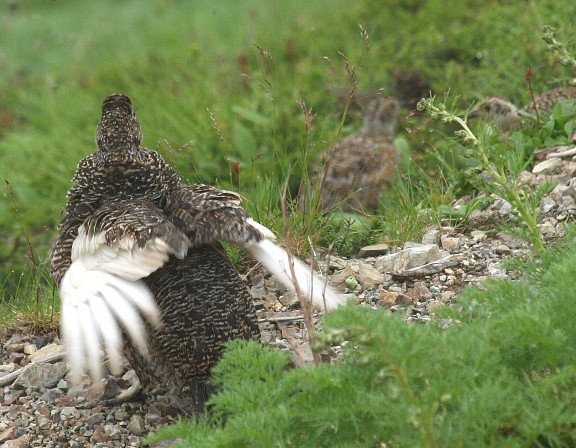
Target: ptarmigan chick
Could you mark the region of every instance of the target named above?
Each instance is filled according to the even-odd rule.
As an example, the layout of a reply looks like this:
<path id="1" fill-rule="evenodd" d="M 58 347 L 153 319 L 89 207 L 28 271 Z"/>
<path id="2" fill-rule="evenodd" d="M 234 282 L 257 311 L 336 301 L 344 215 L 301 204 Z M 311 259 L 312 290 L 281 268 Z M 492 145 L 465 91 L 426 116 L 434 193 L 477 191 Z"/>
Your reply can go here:
<path id="1" fill-rule="evenodd" d="M 126 353 L 144 388 L 162 385 L 183 401 L 187 410 L 201 410 L 211 390 L 206 383 L 212 367 L 220 359 L 224 343 L 234 338 L 257 339 L 259 332 L 251 298 L 220 243 L 232 243 L 247 250 L 288 287 L 293 288 L 296 280 L 302 292 L 317 307 L 331 309 L 343 304 L 344 298 L 325 285 L 324 279 L 310 273 L 310 268 L 277 245 L 272 231 L 255 221 L 241 208 L 239 194 L 205 185 L 185 185 L 178 174 L 157 152 L 141 147 L 142 134 L 130 100 L 126 95 L 116 94 L 104 99 L 96 140 L 99 150 L 81 161 L 74 178 L 75 184 L 68 193 L 68 204 L 52 254 L 52 276 L 59 287 L 61 299 L 61 328 L 73 382 L 79 382 L 82 372 L 88 369 L 95 381 L 103 374 L 103 349 L 112 373 L 120 372 L 123 343 L 126 335 L 130 338 Z M 293 278 L 290 267 L 292 261 L 295 273 Z"/>
<path id="2" fill-rule="evenodd" d="M 530 101 L 523 109 L 519 109 L 509 101 L 500 97 L 490 97 L 480 103 L 469 115 L 470 118 L 487 118 L 493 120 L 497 127 L 505 132 L 516 130 L 520 128 L 523 117 L 535 117 L 536 110 L 540 113 L 551 113 L 555 106 L 559 101 L 576 99 L 576 87 L 572 86 L 560 86 L 535 97 L 534 101 Z"/>
<path id="3" fill-rule="evenodd" d="M 374 210 L 378 207 L 380 198 L 384 189 L 393 184 L 396 174 L 396 168 L 399 161 L 399 154 L 394 142 L 394 134 L 399 108 L 398 102 L 392 98 L 376 97 L 368 102 L 364 109 L 364 123 L 360 131 L 343 139 L 330 150 L 322 155 L 322 164 L 314 167 L 312 175 L 312 190 L 319 189 L 320 193 L 319 201 L 321 209 L 338 208 L 344 211 L 360 212 Z M 304 208 L 305 201 L 301 201 L 301 208 Z"/>

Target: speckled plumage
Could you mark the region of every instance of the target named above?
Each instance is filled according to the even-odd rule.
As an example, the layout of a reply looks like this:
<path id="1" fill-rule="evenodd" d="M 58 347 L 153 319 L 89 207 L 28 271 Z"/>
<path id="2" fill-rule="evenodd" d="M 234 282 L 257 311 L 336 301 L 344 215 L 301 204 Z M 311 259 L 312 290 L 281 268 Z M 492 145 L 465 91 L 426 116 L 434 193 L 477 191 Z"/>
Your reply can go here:
<path id="1" fill-rule="evenodd" d="M 223 342 L 236 338 L 257 338 L 259 333 L 253 306 L 246 288 L 217 240 L 223 236 L 244 238 L 242 229 L 217 216 L 206 213 L 209 208 L 222 215 L 231 214 L 247 216 L 239 207 L 239 196 L 207 186 L 189 186 L 180 184 L 180 177 L 157 153 L 140 147 L 141 133 L 128 98 L 120 95 L 108 98 L 104 103 L 102 117 L 97 133 L 99 151 L 87 157 L 80 163 L 74 179 L 75 185 L 68 194 L 67 213 L 61 225 L 60 235 L 54 247 L 52 274 L 58 285 L 71 262 L 71 248 L 79 226 L 83 224 L 93 233 L 104 231 L 109 245 L 127 234 L 140 245 L 157 235 L 172 242 L 179 257 L 172 256 L 165 265 L 145 279 L 162 312 L 163 327 L 150 330 L 150 357 L 145 359 L 133 345 L 128 345 L 127 354 L 145 389 L 164 385 L 172 392 L 186 396 L 186 389 L 191 388 L 200 395 L 195 398 L 201 406 L 206 394 L 203 390 L 211 368 L 220 357 Z M 193 410 L 196 404 L 192 401 L 187 410 Z M 185 407 L 185 400 L 180 400 L 180 405 Z M 236 232 L 236 236 L 223 235 Z"/>
<path id="2" fill-rule="evenodd" d="M 186 185 L 181 183 L 179 174 L 154 151 L 141 147 L 142 135 L 129 98 L 118 93 L 105 99 L 96 138 L 99 150 L 80 162 L 69 193 L 67 206 L 52 253 L 52 276 L 59 287 L 62 300 L 62 331 L 73 381 L 78 381 L 87 359 L 89 370 L 95 380 L 102 375 L 100 347 L 108 354 L 110 370 L 119 371 L 122 342 L 121 328 L 130 339 L 126 353 L 145 390 L 161 388 L 169 392 L 177 406 L 186 413 L 201 410 L 210 392 L 206 382 L 214 365 L 220 359 L 224 342 L 238 338 L 250 339 L 259 337 L 255 311 L 249 294 L 220 243 L 225 241 L 247 249 L 286 285 L 293 288 L 294 279 L 289 273 L 288 264 L 291 258 L 286 251 L 275 244 L 272 232 L 253 220 L 241 207 L 239 194 L 205 185 Z M 319 307 L 332 308 L 344 303 L 344 297 L 327 288 L 319 277 L 310 276 L 310 268 L 294 258 L 296 278 L 303 292 Z"/>
<path id="3" fill-rule="evenodd" d="M 394 183 L 396 175 L 395 171 L 399 160 L 399 155 L 393 140 L 399 106 L 396 100 L 384 97 L 376 97 L 367 103 L 364 109 L 364 124 L 360 131 L 343 139 L 321 157 L 322 163 L 314 167 L 312 175 L 312 189 L 320 187 L 320 206 L 324 209 L 336 207 L 344 211 L 364 211 L 376 209 L 383 190 Z"/>
<path id="4" fill-rule="evenodd" d="M 576 86 L 559 86 L 535 97 L 534 101 L 531 101 L 522 109 L 527 112 L 534 113 L 536 108 L 539 112 L 546 113 L 551 113 L 555 105 L 562 100 L 571 100 L 576 99 Z"/>

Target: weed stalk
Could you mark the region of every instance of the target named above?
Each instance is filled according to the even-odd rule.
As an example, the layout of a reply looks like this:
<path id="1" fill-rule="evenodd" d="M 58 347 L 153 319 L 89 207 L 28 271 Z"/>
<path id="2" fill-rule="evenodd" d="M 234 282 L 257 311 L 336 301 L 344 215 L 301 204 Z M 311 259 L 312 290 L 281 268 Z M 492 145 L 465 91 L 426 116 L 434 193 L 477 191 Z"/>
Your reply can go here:
<path id="1" fill-rule="evenodd" d="M 435 105 L 433 96 L 428 99 L 422 99 L 418 104 L 418 110 L 424 112 L 432 118 L 447 124 L 455 122 L 462 128 L 454 133 L 462 140 L 465 145 L 472 145 L 475 151 L 475 155 L 479 156 L 481 166 L 491 177 L 499 188 L 503 196 L 516 210 L 522 219 L 528 229 L 531 241 L 538 255 L 541 255 L 544 251 L 544 245 L 537 224 L 537 213 L 527 207 L 520 194 L 509 182 L 503 170 L 499 169 L 495 163 L 490 160 L 487 153 L 484 145 L 469 128 L 466 121 L 453 113 L 448 111 L 444 103 Z"/>

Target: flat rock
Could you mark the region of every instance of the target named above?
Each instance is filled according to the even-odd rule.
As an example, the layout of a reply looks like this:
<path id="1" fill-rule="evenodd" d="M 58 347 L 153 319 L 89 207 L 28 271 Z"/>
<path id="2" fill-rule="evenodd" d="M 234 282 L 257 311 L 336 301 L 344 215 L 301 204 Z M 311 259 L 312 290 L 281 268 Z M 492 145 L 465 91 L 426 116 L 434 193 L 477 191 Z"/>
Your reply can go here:
<path id="1" fill-rule="evenodd" d="M 365 289 L 372 289 L 384 282 L 384 274 L 383 274 L 369 264 L 367 263 L 360 263 L 359 268 L 358 280 L 361 286 Z"/>
<path id="2" fill-rule="evenodd" d="M 535 165 L 532 170 L 532 174 L 537 174 L 552 175 L 560 173 L 563 167 L 563 161 L 559 158 L 552 158 L 543 161 Z"/>
<path id="3" fill-rule="evenodd" d="M 379 256 L 385 254 L 390 251 L 390 245 L 383 243 L 378 244 L 366 246 L 360 249 L 358 253 L 358 257 L 362 257 L 363 258 L 373 256 Z"/>
<path id="4" fill-rule="evenodd" d="M 383 256 L 378 258 L 375 263 L 375 267 L 380 273 L 391 272 L 399 272 L 410 269 L 416 268 L 431 262 L 436 261 L 449 256 L 449 253 L 440 249 L 436 244 L 429 245 L 414 245 L 399 251 L 393 254 Z"/>
<path id="5" fill-rule="evenodd" d="M 64 351 L 64 345 L 59 345 L 55 343 L 50 343 L 35 352 L 30 356 L 30 362 L 35 362 L 50 358 L 54 356 L 62 354 Z"/>
<path id="6" fill-rule="evenodd" d="M 13 389 L 25 389 L 29 387 L 49 388 L 57 384 L 60 379 L 62 379 L 67 372 L 67 364 L 63 362 L 53 364 L 39 363 L 30 364 L 16 380 L 13 385 Z"/>

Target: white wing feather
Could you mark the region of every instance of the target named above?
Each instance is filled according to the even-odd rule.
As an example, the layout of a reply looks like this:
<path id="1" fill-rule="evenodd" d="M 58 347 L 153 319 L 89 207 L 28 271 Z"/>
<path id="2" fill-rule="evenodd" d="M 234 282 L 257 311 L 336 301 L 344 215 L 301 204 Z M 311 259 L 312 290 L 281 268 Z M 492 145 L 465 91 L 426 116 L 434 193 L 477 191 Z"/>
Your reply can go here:
<path id="1" fill-rule="evenodd" d="M 93 380 L 101 379 L 104 354 L 108 357 L 111 371 L 116 373 L 120 372 L 122 347 L 121 327 L 126 331 L 137 348 L 143 353 L 147 353 L 147 331 L 141 316 L 157 327 L 161 325 L 160 312 L 152 294 L 141 279 L 149 275 L 160 267 L 169 259 L 170 247 L 160 239 L 151 240 L 142 249 L 135 245 L 131 239 L 125 238 L 110 246 L 106 245 L 104 234 L 88 235 L 81 225 L 72 247 L 72 263 L 60 283 L 60 293 L 62 301 L 62 335 L 67 348 L 67 355 L 72 382 L 78 383 L 84 370 L 84 364 L 88 366 Z"/>
<path id="2" fill-rule="evenodd" d="M 289 288 L 295 290 L 294 281 L 298 282 L 298 286 L 302 294 L 310 300 L 316 307 L 327 310 L 332 309 L 344 304 L 347 301 L 346 296 L 338 293 L 328 285 L 326 281 L 318 275 L 313 273 L 311 267 L 295 257 L 291 257 L 286 250 L 276 244 L 274 235 L 269 229 L 252 219 L 246 221 L 261 232 L 265 239 L 257 243 L 250 244 L 246 247 L 258 261 L 259 261 L 274 275 Z M 290 268 L 290 259 L 294 267 L 294 277 Z"/>

